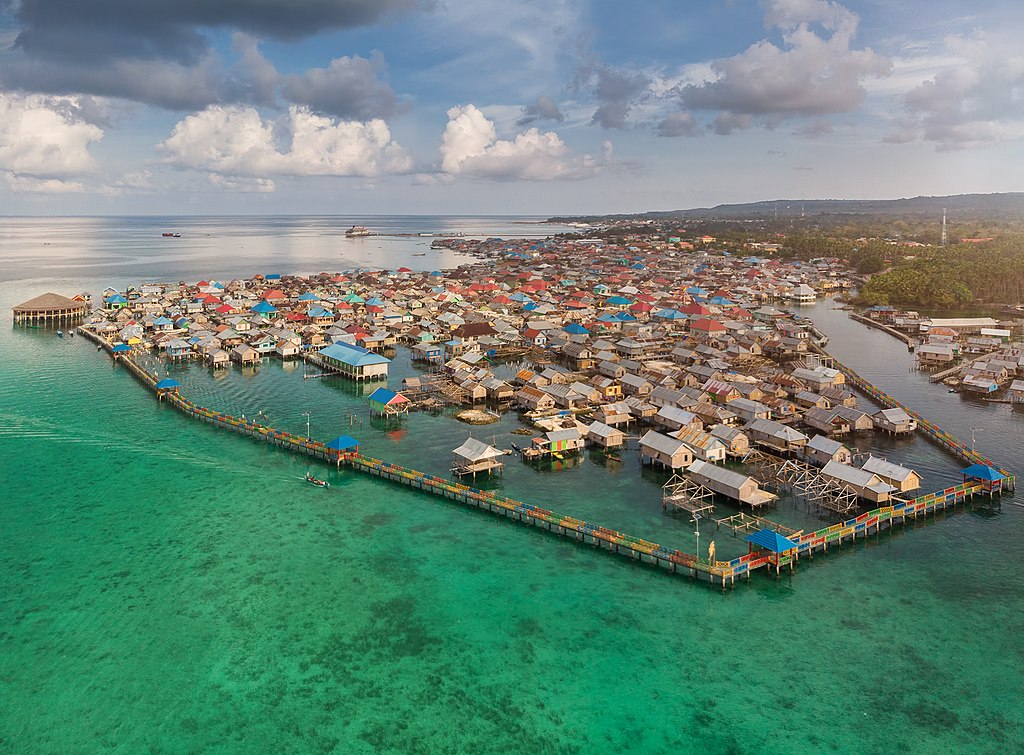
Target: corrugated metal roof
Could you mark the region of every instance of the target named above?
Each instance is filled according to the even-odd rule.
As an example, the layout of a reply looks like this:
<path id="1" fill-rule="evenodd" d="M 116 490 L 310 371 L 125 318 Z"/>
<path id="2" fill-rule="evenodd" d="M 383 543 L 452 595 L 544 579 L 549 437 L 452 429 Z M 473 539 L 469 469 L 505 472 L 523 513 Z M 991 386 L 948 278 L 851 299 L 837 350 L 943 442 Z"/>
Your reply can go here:
<path id="1" fill-rule="evenodd" d="M 798 547 L 797 543 L 774 531 L 767 529 L 763 529 L 748 536 L 746 541 L 759 546 L 776 553 L 781 553 Z"/>

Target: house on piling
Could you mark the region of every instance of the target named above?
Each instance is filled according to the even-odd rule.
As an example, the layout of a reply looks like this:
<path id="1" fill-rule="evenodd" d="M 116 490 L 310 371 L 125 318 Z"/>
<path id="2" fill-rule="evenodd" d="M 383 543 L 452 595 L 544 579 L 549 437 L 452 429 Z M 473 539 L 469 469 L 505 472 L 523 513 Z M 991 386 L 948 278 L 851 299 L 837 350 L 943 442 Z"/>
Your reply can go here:
<path id="1" fill-rule="evenodd" d="M 854 491 L 859 497 L 874 503 L 886 503 L 896 491 L 894 487 L 885 482 L 877 475 L 871 472 L 834 461 L 830 461 L 821 470 L 821 477 L 835 482 Z"/>
<path id="2" fill-rule="evenodd" d="M 746 431 L 752 441 L 756 444 L 765 446 L 773 450 L 794 453 L 801 452 L 809 439 L 806 435 L 788 426 L 772 420 L 758 419 L 748 425 Z"/>
<path id="3" fill-rule="evenodd" d="M 316 352 L 326 364 L 348 378 L 358 381 L 387 380 L 390 360 L 365 348 L 356 345 L 339 341 Z"/>
<path id="4" fill-rule="evenodd" d="M 904 410 L 898 407 L 896 408 L 880 410 L 872 416 L 875 426 L 879 429 L 892 434 L 902 434 L 914 432 L 917 428 L 917 421 Z"/>
<path id="5" fill-rule="evenodd" d="M 685 468 L 693 462 L 693 452 L 686 444 L 679 440 L 651 430 L 640 439 L 639 445 L 642 463 L 658 464 L 663 467 L 675 470 Z"/>
<path id="6" fill-rule="evenodd" d="M 914 491 L 921 487 L 921 476 L 912 469 L 872 456 L 862 465 L 862 470 L 875 474 L 884 482 L 888 483 L 902 493 Z"/>
<path id="7" fill-rule="evenodd" d="M 408 415 L 411 402 L 403 395 L 384 387 L 379 387 L 370 394 L 368 398 L 371 414 L 386 417 L 398 417 Z"/>
<path id="8" fill-rule="evenodd" d="M 840 442 L 819 434 L 810 439 L 804 448 L 803 457 L 807 463 L 821 467 L 833 461 L 849 465 L 852 461 L 852 452 L 847 446 Z"/>
<path id="9" fill-rule="evenodd" d="M 754 478 L 707 462 L 696 460 L 687 466 L 686 473 L 692 481 L 713 491 L 756 509 L 776 499 L 776 495 L 760 489 L 759 484 Z"/>
<path id="10" fill-rule="evenodd" d="M 453 450 L 453 460 L 451 471 L 458 476 L 472 475 L 475 479 L 476 473 L 484 473 L 491 474 L 495 471 L 502 472 L 504 464 L 498 460 L 503 456 L 503 452 L 479 440 L 470 437 L 459 447 Z"/>
<path id="11" fill-rule="evenodd" d="M 588 429 L 586 436 L 586 440 L 600 447 L 607 449 L 622 447 L 625 443 L 625 435 L 621 430 L 598 421 L 594 421 Z"/>
<path id="12" fill-rule="evenodd" d="M 718 424 L 710 429 L 710 434 L 724 442 L 726 446 L 727 455 L 735 457 L 743 457 L 750 451 L 750 444 L 749 437 L 743 431 L 738 428 L 722 424 Z"/>

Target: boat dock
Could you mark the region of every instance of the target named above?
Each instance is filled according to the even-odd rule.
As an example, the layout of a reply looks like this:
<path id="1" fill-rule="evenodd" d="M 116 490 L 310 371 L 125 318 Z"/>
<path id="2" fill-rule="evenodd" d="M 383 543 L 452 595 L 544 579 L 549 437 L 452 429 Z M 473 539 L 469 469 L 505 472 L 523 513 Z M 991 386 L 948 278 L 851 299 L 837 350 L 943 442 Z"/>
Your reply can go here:
<path id="1" fill-rule="evenodd" d="M 222 429 L 229 430 L 339 467 L 344 464 L 351 469 L 533 526 L 581 544 L 587 544 L 636 561 L 725 587 L 761 568 L 779 573 L 784 566 L 792 567 L 800 557 L 876 533 L 900 523 L 966 502 L 985 489 L 981 482 L 968 482 L 911 500 L 882 507 L 809 533 L 800 533 L 759 517 L 738 520 L 734 517 L 718 521 L 738 534 L 760 524 L 765 529 L 787 533 L 793 548 L 774 554 L 760 549 L 728 561 L 709 560 L 579 519 L 446 479 L 346 450 L 337 450 L 311 438 L 279 431 L 251 420 L 242 419 L 198 405 L 182 396 L 177 388 L 160 388 L 159 376 L 138 364 L 131 351 L 115 353 L 113 345 L 88 329 L 80 328 L 79 333 L 101 346 L 158 397 L 186 415 Z"/>
<path id="2" fill-rule="evenodd" d="M 849 317 L 861 323 L 873 328 L 883 331 L 905 343 L 908 347 L 908 351 L 913 351 L 916 345 L 916 341 L 911 336 L 877 321 L 871 319 L 854 312 L 849 312 Z"/>

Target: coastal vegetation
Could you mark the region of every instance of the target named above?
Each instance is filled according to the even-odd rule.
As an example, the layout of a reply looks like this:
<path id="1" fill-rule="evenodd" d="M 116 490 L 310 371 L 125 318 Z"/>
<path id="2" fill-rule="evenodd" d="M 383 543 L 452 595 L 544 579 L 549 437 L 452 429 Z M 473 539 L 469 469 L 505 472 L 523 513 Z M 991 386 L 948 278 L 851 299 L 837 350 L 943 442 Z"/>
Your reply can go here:
<path id="1" fill-rule="evenodd" d="M 1024 300 L 1024 235 L 1014 235 L 982 243 L 963 243 L 945 247 L 923 247 L 903 258 L 885 272 L 874 276 L 859 291 L 859 302 L 867 305 L 880 304 L 913 305 L 928 308 L 953 307 L 969 303 L 1004 303 L 1015 304 Z"/>

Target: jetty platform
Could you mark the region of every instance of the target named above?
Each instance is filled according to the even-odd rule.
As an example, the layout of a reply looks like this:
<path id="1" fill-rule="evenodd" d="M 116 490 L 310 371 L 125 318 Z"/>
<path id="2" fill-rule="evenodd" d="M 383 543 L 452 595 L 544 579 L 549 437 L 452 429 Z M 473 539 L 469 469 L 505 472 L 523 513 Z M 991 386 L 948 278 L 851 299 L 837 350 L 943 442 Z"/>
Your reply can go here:
<path id="1" fill-rule="evenodd" d="M 913 351 L 916 345 L 916 341 L 909 335 L 889 326 L 853 312 L 849 312 L 849 318 L 873 328 L 883 331 L 905 343 L 908 347 L 908 351 Z"/>
<path id="2" fill-rule="evenodd" d="M 971 481 L 907 501 L 874 509 L 858 516 L 808 533 L 793 530 L 758 517 L 758 522 L 765 529 L 786 533 L 785 540 L 793 545 L 780 553 L 758 550 L 728 561 L 702 559 L 695 555 L 530 504 L 347 450 L 336 450 L 321 441 L 280 431 L 268 426 L 198 405 L 181 395 L 177 387 L 158 387 L 167 383 L 137 362 L 131 350 L 115 350 L 113 344 L 84 327 L 78 329 L 82 335 L 100 345 L 163 402 L 167 403 L 191 418 L 337 466 L 342 466 L 535 527 L 578 543 L 597 547 L 619 556 L 724 587 L 732 585 L 759 569 L 779 575 L 786 566 L 791 571 L 799 558 L 878 533 L 895 525 L 967 502 L 976 495 L 987 492 L 981 482 Z M 732 526 L 735 535 L 743 528 Z"/>

